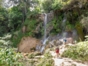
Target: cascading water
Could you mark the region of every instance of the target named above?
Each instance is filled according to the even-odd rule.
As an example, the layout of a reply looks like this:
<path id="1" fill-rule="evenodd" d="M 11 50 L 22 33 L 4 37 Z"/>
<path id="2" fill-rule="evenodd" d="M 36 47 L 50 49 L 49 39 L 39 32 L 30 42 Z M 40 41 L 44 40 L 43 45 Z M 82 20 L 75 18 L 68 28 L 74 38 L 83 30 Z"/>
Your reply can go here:
<path id="1" fill-rule="evenodd" d="M 44 39 L 43 44 L 46 44 L 47 32 L 46 33 L 47 29 L 47 14 L 45 12 L 44 24 Z"/>
<path id="2" fill-rule="evenodd" d="M 66 24 L 66 19 L 67 21 L 66 13 L 64 13 L 64 17 L 62 23 L 62 28 L 63 26 L 62 33 L 62 38 L 66 38 L 66 34 L 68 33 L 65 32 Z"/>
<path id="3" fill-rule="evenodd" d="M 62 23 L 62 28 L 63 26 L 62 31 L 62 36 L 61 34 L 62 37 L 60 38 L 64 39 L 68 39 L 66 38 L 71 37 L 75 40 L 76 39 L 77 41 L 78 37 L 76 29 L 70 30 L 72 31 L 72 35 L 71 33 L 72 36 L 68 36 L 70 35 L 66 30 L 65 32 L 67 18 L 66 13 L 64 13 L 64 17 Z"/>
<path id="4" fill-rule="evenodd" d="M 46 44 L 47 40 L 48 42 L 47 33 L 47 14 L 45 12 L 44 16 L 45 14 L 44 21 L 44 36 L 43 41 L 43 45 L 40 51 L 42 53 L 44 51 Z"/>
<path id="5" fill-rule="evenodd" d="M 67 17 L 66 18 L 66 13 L 64 13 L 64 18 L 63 19 L 62 24 L 63 30 L 62 28 L 63 32 L 65 29 Z"/>

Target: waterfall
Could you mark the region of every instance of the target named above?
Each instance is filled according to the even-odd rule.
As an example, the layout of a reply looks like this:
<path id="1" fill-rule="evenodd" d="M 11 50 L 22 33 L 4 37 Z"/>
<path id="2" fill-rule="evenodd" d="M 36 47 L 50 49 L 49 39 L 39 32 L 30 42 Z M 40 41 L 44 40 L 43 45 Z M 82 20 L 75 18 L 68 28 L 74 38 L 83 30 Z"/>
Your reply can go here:
<path id="1" fill-rule="evenodd" d="M 62 30 L 64 31 L 66 27 L 66 19 L 67 21 L 66 13 L 64 13 L 64 16 L 62 21 L 62 25 L 63 29 Z"/>
<path id="2" fill-rule="evenodd" d="M 67 32 L 65 32 L 66 24 L 67 16 L 66 18 L 66 13 L 64 13 L 64 16 L 62 22 L 62 38 L 66 38 Z"/>
<path id="3" fill-rule="evenodd" d="M 47 39 L 47 14 L 45 12 L 44 24 L 44 36 L 43 45 L 45 45 L 47 40 L 46 37 Z"/>
<path id="4" fill-rule="evenodd" d="M 63 18 L 61 26 L 62 24 L 62 36 L 61 34 L 62 38 L 61 36 L 62 39 L 67 39 L 69 36 L 69 34 L 66 30 L 65 32 L 67 18 L 66 13 L 64 13 L 64 17 Z M 72 32 L 72 37 L 75 41 L 76 40 L 78 39 L 78 35 L 76 29 L 71 30 Z"/>
<path id="5" fill-rule="evenodd" d="M 45 12 L 44 16 L 45 14 L 44 19 L 44 36 L 43 41 L 43 45 L 40 51 L 42 53 L 44 51 L 46 44 L 47 40 L 48 42 L 47 33 L 47 14 Z"/>

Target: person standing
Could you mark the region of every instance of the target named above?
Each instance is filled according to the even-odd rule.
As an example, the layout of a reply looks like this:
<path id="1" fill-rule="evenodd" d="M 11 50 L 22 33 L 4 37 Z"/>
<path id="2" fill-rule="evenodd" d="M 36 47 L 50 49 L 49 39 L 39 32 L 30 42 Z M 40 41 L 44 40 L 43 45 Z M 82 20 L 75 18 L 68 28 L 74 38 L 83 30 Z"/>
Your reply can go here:
<path id="1" fill-rule="evenodd" d="M 59 54 L 59 50 L 58 46 L 55 50 L 56 54 L 57 59 L 58 58 L 60 53 Z"/>

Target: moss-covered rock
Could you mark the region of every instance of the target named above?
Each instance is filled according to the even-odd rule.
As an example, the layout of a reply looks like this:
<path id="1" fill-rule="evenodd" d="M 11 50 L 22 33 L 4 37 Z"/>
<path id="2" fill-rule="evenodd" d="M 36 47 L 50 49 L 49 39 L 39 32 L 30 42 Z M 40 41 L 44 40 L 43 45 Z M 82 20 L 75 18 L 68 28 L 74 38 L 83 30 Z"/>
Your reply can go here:
<path id="1" fill-rule="evenodd" d="M 79 38 L 82 42 L 84 39 L 83 27 L 82 26 L 80 23 L 77 23 L 75 27 L 76 27 L 79 37 Z"/>

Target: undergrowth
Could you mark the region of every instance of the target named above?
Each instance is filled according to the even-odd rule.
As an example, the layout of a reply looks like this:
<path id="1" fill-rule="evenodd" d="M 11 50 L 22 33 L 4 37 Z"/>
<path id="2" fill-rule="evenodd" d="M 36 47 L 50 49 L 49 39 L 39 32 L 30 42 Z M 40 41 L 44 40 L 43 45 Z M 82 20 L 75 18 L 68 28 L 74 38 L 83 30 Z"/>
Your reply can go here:
<path id="1" fill-rule="evenodd" d="M 23 66 L 22 62 L 20 62 L 20 61 L 22 57 L 23 56 L 19 53 L 17 53 L 13 50 L 15 49 L 10 48 L 6 48 L 4 49 L 0 48 L 0 66 Z"/>
<path id="2" fill-rule="evenodd" d="M 40 59 L 38 64 L 36 65 L 39 66 L 54 66 L 54 60 L 52 58 L 51 54 L 48 52 L 47 51 L 44 55 L 44 57 Z"/>
<path id="3" fill-rule="evenodd" d="M 72 58 L 72 59 L 84 61 L 88 61 L 88 41 L 83 41 L 85 42 L 80 42 L 76 45 L 75 46 L 71 46 L 61 55 L 64 57 Z"/>

